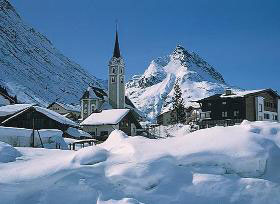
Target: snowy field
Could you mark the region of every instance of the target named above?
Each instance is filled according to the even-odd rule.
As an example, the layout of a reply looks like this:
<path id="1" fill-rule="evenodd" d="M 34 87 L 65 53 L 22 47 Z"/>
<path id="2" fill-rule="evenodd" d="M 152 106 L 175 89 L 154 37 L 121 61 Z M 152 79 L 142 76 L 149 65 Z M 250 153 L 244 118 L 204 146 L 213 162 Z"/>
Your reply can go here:
<path id="1" fill-rule="evenodd" d="M 135 204 L 139 203 L 154 204 L 173 204 L 178 203 L 183 204 L 187 203 L 194 204 L 225 204 L 229 203 L 252 204 L 275 204 L 280 202 L 280 123 L 256 122 L 251 123 L 245 121 L 241 125 L 230 127 L 215 127 L 210 129 L 200 130 L 189 134 L 163 139 L 153 140 L 141 137 L 128 137 L 123 133 L 117 130 L 112 133 L 107 141 L 99 145 L 85 148 L 78 151 L 22 148 L 15 148 L 0 142 L 0 204 L 34 204 L 89 203 L 108 204 L 112 203 L 123 204 Z"/>

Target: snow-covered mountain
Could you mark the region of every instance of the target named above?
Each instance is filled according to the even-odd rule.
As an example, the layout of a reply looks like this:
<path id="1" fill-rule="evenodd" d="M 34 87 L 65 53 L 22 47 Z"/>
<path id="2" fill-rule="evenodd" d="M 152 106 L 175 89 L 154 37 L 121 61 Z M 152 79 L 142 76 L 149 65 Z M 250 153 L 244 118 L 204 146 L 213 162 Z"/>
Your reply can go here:
<path id="1" fill-rule="evenodd" d="M 180 84 L 185 102 L 187 106 L 193 104 L 192 101 L 217 93 L 223 92 L 228 86 L 223 78 L 223 76 L 197 54 L 193 52 L 189 52 L 181 46 L 177 46 L 173 52 L 169 56 L 157 58 L 156 60 L 153 60 L 143 75 L 135 75 L 126 85 L 126 93 L 139 110 L 141 110 L 150 121 L 154 120 L 161 112 L 169 109 L 171 99 L 174 93 L 173 88 L 176 80 L 178 79 Z"/>
<path id="2" fill-rule="evenodd" d="M 104 81 L 98 79 L 91 75 L 78 65 L 59 52 L 47 38 L 28 25 L 24 23 L 19 15 L 10 3 L 6 0 L 0 0 L 0 85 L 6 87 L 10 95 L 17 95 L 18 100 L 22 102 L 33 102 L 45 105 L 56 100 L 62 101 L 65 103 L 77 103 L 85 90 L 89 84 L 104 87 Z"/>

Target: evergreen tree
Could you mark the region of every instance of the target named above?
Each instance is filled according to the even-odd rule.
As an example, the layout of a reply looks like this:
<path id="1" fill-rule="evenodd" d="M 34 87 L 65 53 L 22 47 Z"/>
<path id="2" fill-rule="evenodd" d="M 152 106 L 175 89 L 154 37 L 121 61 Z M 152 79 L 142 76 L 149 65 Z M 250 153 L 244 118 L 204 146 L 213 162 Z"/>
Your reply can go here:
<path id="1" fill-rule="evenodd" d="M 172 97 L 171 118 L 172 123 L 175 124 L 182 123 L 182 124 L 186 122 L 186 117 L 184 101 L 182 97 L 182 92 L 179 84 L 179 80 L 177 79 L 174 86 L 174 96 Z"/>

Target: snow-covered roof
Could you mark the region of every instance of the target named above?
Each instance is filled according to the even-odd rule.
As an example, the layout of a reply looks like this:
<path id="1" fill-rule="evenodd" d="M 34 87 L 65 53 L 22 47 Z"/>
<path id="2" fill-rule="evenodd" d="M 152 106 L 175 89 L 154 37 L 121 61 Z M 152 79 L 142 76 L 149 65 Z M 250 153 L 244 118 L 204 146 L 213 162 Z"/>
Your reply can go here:
<path id="1" fill-rule="evenodd" d="M 35 108 L 35 110 L 58 122 L 64 124 L 72 126 L 78 126 L 76 123 L 60 114 L 48 109 L 38 106 L 30 104 L 18 104 L 14 105 L 9 105 L 1 107 L 0 108 L 0 116 L 3 116 L 14 115 L 2 122 L 4 123 L 12 118 L 16 117 L 16 116 L 21 114 L 26 110 L 31 107 Z"/>
<path id="2" fill-rule="evenodd" d="M 0 107 L 0 117 L 11 115 L 23 110 L 30 107 L 34 105 L 35 104 L 16 104 L 14 105 L 8 105 Z"/>
<path id="3" fill-rule="evenodd" d="M 87 91 L 89 92 L 89 98 L 94 99 L 98 98 L 94 91 L 93 91 L 92 87 L 88 87 Z"/>
<path id="4" fill-rule="evenodd" d="M 231 95 L 226 95 L 225 93 L 220 96 L 220 97 L 225 98 L 230 98 L 239 97 L 243 97 L 249 94 L 257 93 L 263 91 L 267 90 L 265 89 L 262 89 L 258 90 L 254 90 L 238 91 L 233 91 Z"/>
<path id="5" fill-rule="evenodd" d="M 66 130 L 66 134 L 67 133 L 73 137 L 78 138 L 85 137 L 92 138 L 92 136 L 88 133 L 84 131 L 78 129 L 76 128 L 70 127 Z"/>
<path id="6" fill-rule="evenodd" d="M 75 122 L 56 112 L 48 109 L 37 106 L 34 106 L 35 110 L 43 114 L 56 121 L 60 123 L 65 124 L 72 126 L 78 126 Z"/>
<path id="7" fill-rule="evenodd" d="M 57 104 L 64 108 L 64 109 L 69 111 L 80 112 L 80 108 L 77 104 L 76 106 L 74 105 L 66 104 L 58 102 L 54 102 Z"/>
<path id="8" fill-rule="evenodd" d="M 112 125 L 117 124 L 128 114 L 130 110 L 128 109 L 113 109 L 109 110 L 103 110 L 102 112 L 98 113 L 93 113 L 80 124 L 81 125 Z"/>

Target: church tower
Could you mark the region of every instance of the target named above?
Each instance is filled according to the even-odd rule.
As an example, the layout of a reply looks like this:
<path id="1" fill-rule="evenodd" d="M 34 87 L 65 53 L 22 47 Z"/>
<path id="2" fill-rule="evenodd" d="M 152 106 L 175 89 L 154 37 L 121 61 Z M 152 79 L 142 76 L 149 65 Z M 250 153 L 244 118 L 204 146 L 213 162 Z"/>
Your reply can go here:
<path id="1" fill-rule="evenodd" d="M 113 56 L 109 62 L 109 77 L 108 81 L 109 95 L 109 103 L 112 107 L 114 109 L 120 109 L 125 108 L 125 66 L 123 58 L 121 57 L 118 38 L 118 32 L 116 29 L 115 40 L 115 44 L 114 49 Z"/>

